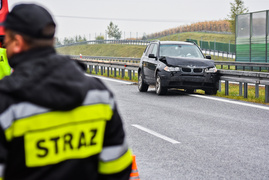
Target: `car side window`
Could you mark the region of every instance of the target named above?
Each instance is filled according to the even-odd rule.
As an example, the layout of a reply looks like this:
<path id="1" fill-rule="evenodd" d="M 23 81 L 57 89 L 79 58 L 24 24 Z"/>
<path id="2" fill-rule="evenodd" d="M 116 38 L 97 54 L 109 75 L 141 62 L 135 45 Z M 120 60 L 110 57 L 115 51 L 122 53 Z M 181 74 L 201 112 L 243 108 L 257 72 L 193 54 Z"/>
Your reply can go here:
<path id="1" fill-rule="evenodd" d="M 151 54 L 153 48 L 153 44 L 150 44 L 149 48 L 147 50 L 146 55 L 147 57 L 150 53 Z"/>
<path id="2" fill-rule="evenodd" d="M 155 57 L 157 57 L 157 52 L 158 48 L 157 44 L 154 44 L 151 54 L 154 54 Z"/>

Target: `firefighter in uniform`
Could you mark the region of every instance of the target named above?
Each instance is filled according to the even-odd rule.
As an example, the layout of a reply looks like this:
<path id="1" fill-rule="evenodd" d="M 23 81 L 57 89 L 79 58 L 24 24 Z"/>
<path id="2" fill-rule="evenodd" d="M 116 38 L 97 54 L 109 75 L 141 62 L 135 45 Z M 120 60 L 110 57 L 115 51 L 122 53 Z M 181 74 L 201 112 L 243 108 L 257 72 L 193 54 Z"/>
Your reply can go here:
<path id="1" fill-rule="evenodd" d="M 53 46 L 53 39 L 55 31 L 55 24 L 50 14 L 43 7 L 33 4 L 20 4 L 15 6 L 7 16 L 3 24 L 6 33 L 5 44 L 10 65 L 14 70 L 13 74 L 0 80 L 0 177 L 6 180 L 12 179 L 29 180 L 70 180 L 100 180 L 127 180 L 130 176 L 132 160 L 132 154 L 127 144 L 123 126 L 113 95 L 99 79 L 87 77 L 79 66 L 67 56 L 57 55 Z"/>

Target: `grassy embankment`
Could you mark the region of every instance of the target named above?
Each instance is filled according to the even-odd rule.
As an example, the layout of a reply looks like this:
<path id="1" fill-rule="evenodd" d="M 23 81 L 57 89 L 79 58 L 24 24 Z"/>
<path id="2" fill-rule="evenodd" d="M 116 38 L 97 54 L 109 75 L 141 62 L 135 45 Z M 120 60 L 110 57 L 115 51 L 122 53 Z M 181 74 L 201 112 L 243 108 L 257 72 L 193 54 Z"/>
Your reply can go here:
<path id="1" fill-rule="evenodd" d="M 108 44 L 99 44 L 95 45 L 82 45 L 74 46 L 59 48 L 57 50 L 60 54 L 71 55 L 77 55 L 81 54 L 86 56 L 99 56 L 122 57 L 129 57 L 140 58 L 146 46 L 136 45 L 130 45 Z M 213 41 L 225 43 L 229 43 L 229 41 L 234 42 L 234 36 L 232 35 L 219 34 L 199 33 L 183 33 L 179 34 L 173 35 L 166 37 L 161 38 L 158 40 L 177 40 L 184 41 L 187 39 L 192 39 L 201 40 L 201 36 L 203 39 L 203 41 Z M 224 83 L 222 86 L 222 91 L 218 92 L 217 96 L 240 100 L 245 101 L 264 104 L 264 99 L 265 89 L 260 87 L 260 98 L 255 98 L 255 87 L 249 86 L 248 89 L 249 90 L 247 99 L 239 95 L 239 89 L 238 85 L 230 85 L 229 92 L 230 96 L 225 96 Z M 226 58 L 218 57 L 212 57 L 212 59 L 217 60 L 227 60 Z M 204 92 L 201 90 L 196 92 L 203 94 Z M 137 76 L 132 80 L 137 82 Z M 127 73 L 124 79 L 128 80 Z M 105 73 L 104 76 L 108 76 Z M 121 77 L 116 77 L 119 78 Z"/>

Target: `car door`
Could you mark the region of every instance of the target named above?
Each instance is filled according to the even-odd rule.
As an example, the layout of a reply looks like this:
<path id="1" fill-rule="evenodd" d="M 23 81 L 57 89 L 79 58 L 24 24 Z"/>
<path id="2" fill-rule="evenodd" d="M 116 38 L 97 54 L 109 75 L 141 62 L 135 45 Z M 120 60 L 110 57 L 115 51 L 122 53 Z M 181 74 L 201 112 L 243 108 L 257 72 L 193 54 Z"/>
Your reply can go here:
<path id="1" fill-rule="evenodd" d="M 143 56 L 141 60 L 142 60 L 143 64 L 142 62 L 142 69 L 146 83 L 147 81 L 148 83 L 150 78 L 149 77 L 150 72 L 149 67 L 149 61 L 150 61 L 148 56 L 150 56 L 148 55 L 152 52 L 153 44 L 150 44 L 146 51 L 144 56 Z"/>
<path id="2" fill-rule="evenodd" d="M 157 58 L 158 44 L 152 44 L 153 46 L 151 52 L 150 51 L 151 57 L 148 57 L 148 78 L 149 80 L 152 84 L 155 83 L 155 72 L 157 65 Z"/>

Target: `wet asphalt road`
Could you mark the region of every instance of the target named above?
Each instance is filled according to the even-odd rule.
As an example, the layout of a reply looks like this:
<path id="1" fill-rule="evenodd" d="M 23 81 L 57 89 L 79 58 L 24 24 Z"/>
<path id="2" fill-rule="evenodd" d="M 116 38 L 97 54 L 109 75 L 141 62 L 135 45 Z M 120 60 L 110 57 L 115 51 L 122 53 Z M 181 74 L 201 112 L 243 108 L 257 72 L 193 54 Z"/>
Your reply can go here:
<path id="1" fill-rule="evenodd" d="M 147 93 L 140 93 L 135 85 L 103 80 L 114 93 L 116 98 L 120 113 L 123 119 L 126 132 L 129 143 L 135 155 L 139 173 L 141 180 L 158 180 L 203 179 L 207 180 L 214 179 L 269 179 L 269 107 L 265 106 L 247 103 L 241 103 L 238 101 L 231 101 L 224 99 L 211 96 L 189 95 L 179 91 L 170 91 L 166 96 L 157 96 L 151 87 Z"/>

